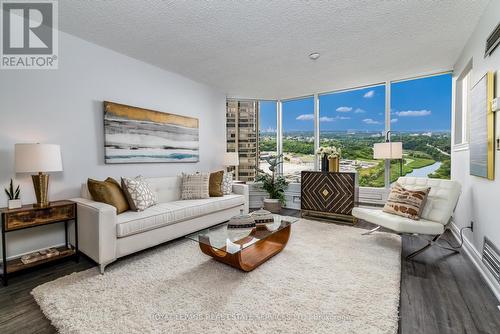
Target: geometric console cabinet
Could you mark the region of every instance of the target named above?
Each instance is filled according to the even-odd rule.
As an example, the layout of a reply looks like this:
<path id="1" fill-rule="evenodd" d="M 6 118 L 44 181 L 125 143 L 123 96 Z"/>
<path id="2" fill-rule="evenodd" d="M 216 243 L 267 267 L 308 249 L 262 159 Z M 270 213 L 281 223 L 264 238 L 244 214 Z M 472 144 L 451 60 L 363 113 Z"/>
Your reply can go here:
<path id="1" fill-rule="evenodd" d="M 357 173 L 329 172 L 302 171 L 301 176 L 301 203 L 302 217 L 309 217 L 336 221 L 351 224 L 356 224 L 357 220 L 352 215 L 352 210 L 358 201 Z"/>

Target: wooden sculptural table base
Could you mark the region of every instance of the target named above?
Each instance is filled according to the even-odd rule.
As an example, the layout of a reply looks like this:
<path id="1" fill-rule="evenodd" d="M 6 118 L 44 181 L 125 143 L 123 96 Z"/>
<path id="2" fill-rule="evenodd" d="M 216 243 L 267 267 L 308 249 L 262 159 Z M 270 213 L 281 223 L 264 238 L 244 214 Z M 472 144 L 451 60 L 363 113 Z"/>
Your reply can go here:
<path id="1" fill-rule="evenodd" d="M 209 242 L 200 242 L 199 245 L 202 252 L 212 257 L 218 261 L 232 266 L 236 268 L 247 272 L 251 271 L 284 249 L 289 239 L 291 229 L 291 225 L 290 225 L 258 241 L 254 244 L 243 249 L 234 254 L 228 253 L 222 249 L 215 249 L 209 245 Z M 266 227 L 258 227 L 253 229 L 249 236 L 234 242 L 236 244 L 242 245 L 251 241 L 254 237 L 258 237 L 262 229 L 266 229 Z"/>

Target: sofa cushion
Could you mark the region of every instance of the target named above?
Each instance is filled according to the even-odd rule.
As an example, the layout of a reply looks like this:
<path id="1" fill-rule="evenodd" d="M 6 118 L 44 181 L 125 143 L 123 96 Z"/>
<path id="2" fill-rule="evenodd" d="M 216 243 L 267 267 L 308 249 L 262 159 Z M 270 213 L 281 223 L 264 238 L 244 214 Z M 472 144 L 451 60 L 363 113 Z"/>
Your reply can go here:
<path id="1" fill-rule="evenodd" d="M 216 197 L 204 199 L 190 200 L 182 200 L 157 204 L 141 212 L 128 211 L 122 214 L 117 217 L 117 237 L 124 237 L 135 234 L 173 224 L 198 217 L 215 212 L 239 206 L 244 204 L 245 200 L 244 196 L 240 195 L 227 195 L 223 197 Z"/>
<path id="2" fill-rule="evenodd" d="M 395 231 L 403 231 L 406 233 L 411 233 L 435 235 L 440 234 L 444 232 L 444 225 L 438 222 L 427 220 L 422 218 L 418 221 L 400 216 L 369 208 L 354 207 L 352 214 L 359 219 L 362 219 L 374 224 L 382 226 Z"/>
<path id="3" fill-rule="evenodd" d="M 130 209 L 127 199 L 122 189 L 117 181 L 112 178 L 108 177 L 105 181 L 101 181 L 95 180 L 89 178 L 87 182 L 87 188 L 92 198 L 96 201 L 108 204 L 114 206 L 117 211 L 117 215 Z"/>

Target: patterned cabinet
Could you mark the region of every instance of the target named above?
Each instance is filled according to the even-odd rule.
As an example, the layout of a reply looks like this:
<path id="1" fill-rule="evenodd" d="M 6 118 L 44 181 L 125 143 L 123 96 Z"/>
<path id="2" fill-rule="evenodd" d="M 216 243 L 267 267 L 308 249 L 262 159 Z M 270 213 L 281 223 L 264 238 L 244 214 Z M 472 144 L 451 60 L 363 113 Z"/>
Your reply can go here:
<path id="1" fill-rule="evenodd" d="M 302 216 L 314 218 L 327 219 L 347 223 L 354 224 L 358 221 L 352 215 L 352 210 L 358 201 L 358 194 L 357 173 L 348 173 L 303 171 L 301 175 L 301 204 Z"/>

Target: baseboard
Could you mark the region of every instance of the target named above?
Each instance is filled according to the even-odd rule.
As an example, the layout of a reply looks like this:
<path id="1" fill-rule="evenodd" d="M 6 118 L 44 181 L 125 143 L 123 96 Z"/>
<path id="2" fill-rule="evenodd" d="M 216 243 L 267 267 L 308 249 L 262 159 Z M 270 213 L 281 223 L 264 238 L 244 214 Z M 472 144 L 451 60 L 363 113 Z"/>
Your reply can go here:
<path id="1" fill-rule="evenodd" d="M 462 247 L 473 263 L 494 294 L 498 301 L 500 301 L 500 285 L 489 272 L 482 262 L 481 254 L 468 239 L 464 237 L 463 247 Z M 458 227 L 452 223 L 451 226 L 451 230 L 455 238 L 460 242 L 460 231 Z"/>

